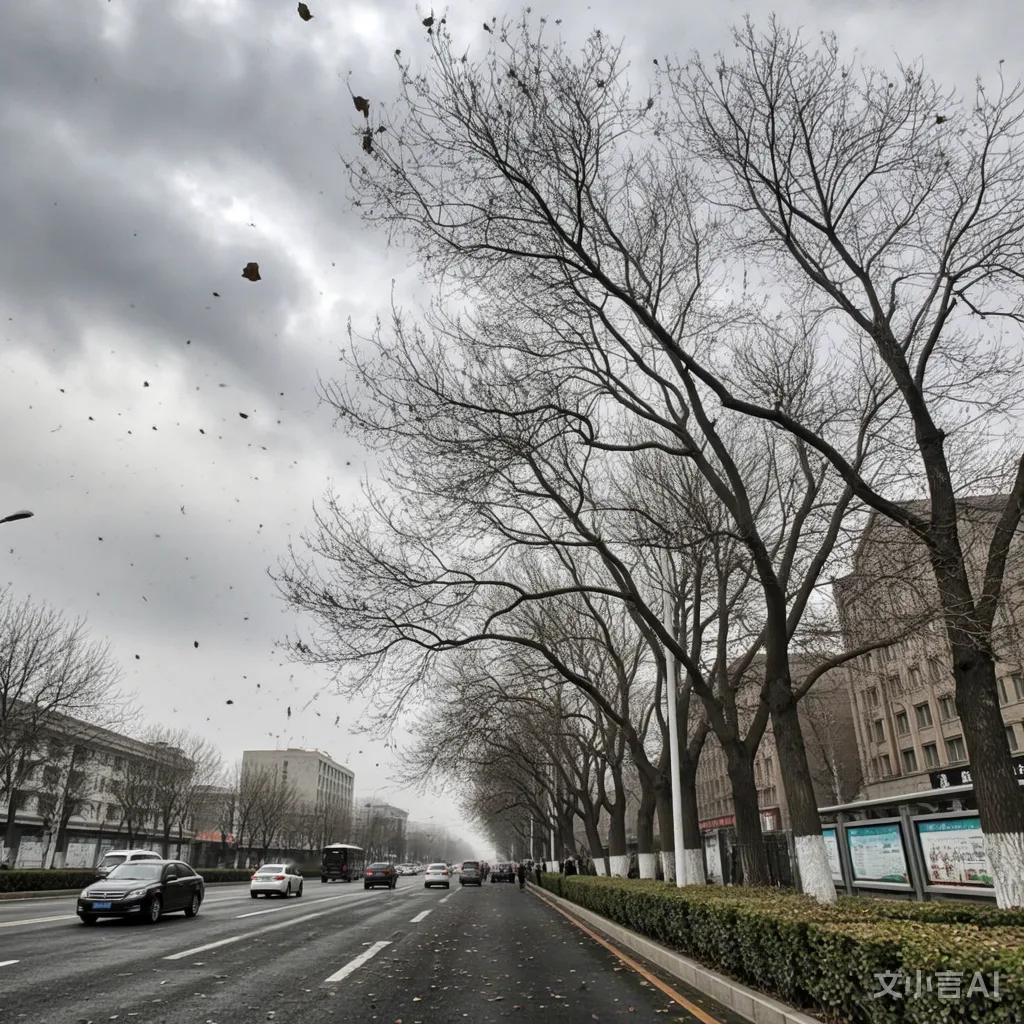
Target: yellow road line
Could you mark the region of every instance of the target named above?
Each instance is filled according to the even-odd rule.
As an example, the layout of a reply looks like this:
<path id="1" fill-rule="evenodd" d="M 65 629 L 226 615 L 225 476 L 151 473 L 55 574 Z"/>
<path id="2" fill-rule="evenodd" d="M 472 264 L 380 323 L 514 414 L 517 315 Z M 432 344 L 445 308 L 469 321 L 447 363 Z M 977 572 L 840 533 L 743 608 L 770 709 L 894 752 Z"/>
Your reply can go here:
<path id="1" fill-rule="evenodd" d="M 592 939 L 606 949 L 643 978 L 685 1009 L 704 1024 L 724 1024 L 718 1019 L 711 1016 L 672 987 L 650 972 L 638 962 L 564 910 L 545 896 L 541 896 L 534 887 L 534 894 L 549 906 L 563 916 Z"/>

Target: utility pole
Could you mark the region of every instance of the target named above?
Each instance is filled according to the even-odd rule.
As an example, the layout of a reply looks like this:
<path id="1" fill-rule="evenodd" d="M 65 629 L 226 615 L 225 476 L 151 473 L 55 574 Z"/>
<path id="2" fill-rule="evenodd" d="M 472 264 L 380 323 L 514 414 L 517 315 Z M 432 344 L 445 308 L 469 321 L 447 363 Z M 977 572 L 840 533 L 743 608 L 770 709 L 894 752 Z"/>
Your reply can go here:
<path id="1" fill-rule="evenodd" d="M 665 644 L 666 682 L 670 752 L 671 788 L 673 815 L 673 828 L 675 879 L 677 887 L 685 885 L 682 815 L 682 799 L 679 756 L 679 731 L 677 717 L 676 671 L 675 658 L 669 646 Z M 663 618 L 666 631 L 675 639 L 673 598 L 674 594 L 672 567 L 668 546 L 663 549 L 663 572 L 664 580 L 663 603 Z"/>

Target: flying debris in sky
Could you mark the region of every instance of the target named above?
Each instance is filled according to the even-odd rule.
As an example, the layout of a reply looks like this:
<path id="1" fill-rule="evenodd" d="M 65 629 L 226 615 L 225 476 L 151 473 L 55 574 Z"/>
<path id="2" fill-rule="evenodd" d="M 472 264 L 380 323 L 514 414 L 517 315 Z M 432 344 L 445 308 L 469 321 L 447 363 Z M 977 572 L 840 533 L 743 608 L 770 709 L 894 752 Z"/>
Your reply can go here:
<path id="1" fill-rule="evenodd" d="M 313 18 L 313 16 L 307 4 L 303 2 L 298 2 L 297 9 L 299 15 L 302 20 L 307 22 Z"/>
<path id="2" fill-rule="evenodd" d="M 248 262 L 241 273 L 241 276 L 252 282 L 256 282 L 261 280 L 258 262 Z"/>

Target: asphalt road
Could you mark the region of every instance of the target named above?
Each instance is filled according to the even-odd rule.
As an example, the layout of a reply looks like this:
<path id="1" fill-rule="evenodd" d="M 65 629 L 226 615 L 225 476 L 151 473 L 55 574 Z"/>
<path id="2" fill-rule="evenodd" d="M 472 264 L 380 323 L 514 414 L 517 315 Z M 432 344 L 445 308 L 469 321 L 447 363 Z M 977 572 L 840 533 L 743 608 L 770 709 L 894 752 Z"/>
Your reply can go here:
<path id="1" fill-rule="evenodd" d="M 394 891 L 308 881 L 303 898 L 250 900 L 247 886 L 211 886 L 197 919 L 171 914 L 154 926 L 135 921 L 103 921 L 89 929 L 78 922 L 71 897 L 0 903 L 0 1021 L 45 1024 L 116 1021 L 126 1024 L 217 1024 L 354 1022 L 393 1024 L 512 1021 L 538 1022 L 694 1021 L 700 1019 L 657 987 L 658 972 L 650 967 L 645 978 L 535 895 L 508 884 L 425 890 L 419 877 L 404 877 Z M 735 1024 L 736 1019 L 673 979 L 664 980 L 721 1024 Z"/>

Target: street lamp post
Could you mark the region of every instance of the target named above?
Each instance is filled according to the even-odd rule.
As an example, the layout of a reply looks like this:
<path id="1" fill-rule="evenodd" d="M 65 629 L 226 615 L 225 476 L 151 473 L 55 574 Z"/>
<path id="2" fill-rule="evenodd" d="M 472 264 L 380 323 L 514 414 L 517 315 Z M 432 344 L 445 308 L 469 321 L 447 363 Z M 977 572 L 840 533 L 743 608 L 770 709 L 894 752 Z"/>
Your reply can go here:
<path id="1" fill-rule="evenodd" d="M 677 887 L 685 885 L 682 815 L 682 799 L 679 758 L 679 734 L 677 714 L 675 659 L 669 645 L 665 645 L 666 679 L 670 752 L 671 788 L 673 815 L 673 828 L 675 879 Z M 671 583 L 672 579 L 670 555 L 667 546 L 663 551 L 664 586 L 663 599 L 663 617 L 666 630 L 674 637 L 674 621 Z"/>

